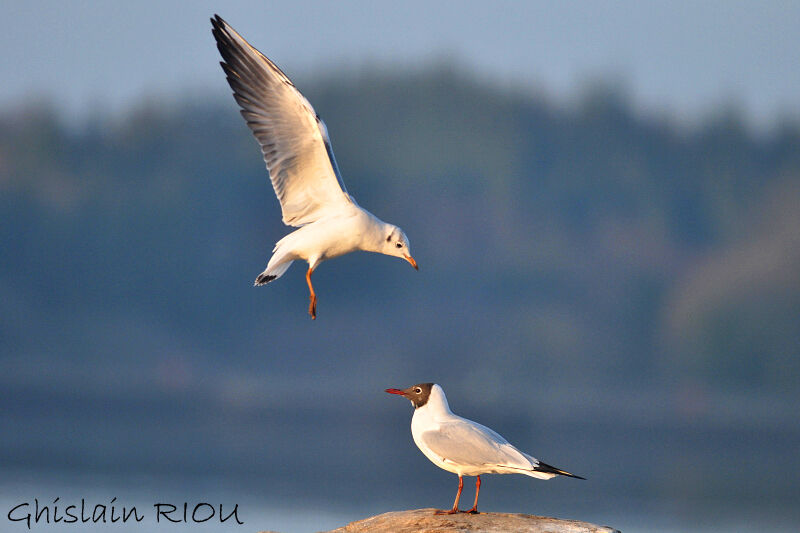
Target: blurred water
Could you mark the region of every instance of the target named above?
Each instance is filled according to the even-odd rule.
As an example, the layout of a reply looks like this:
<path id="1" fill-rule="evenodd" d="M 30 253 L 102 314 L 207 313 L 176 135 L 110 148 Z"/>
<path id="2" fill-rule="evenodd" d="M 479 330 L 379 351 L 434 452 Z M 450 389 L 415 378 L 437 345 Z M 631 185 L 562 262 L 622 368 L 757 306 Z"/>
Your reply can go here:
<path id="1" fill-rule="evenodd" d="M 171 531 L 247 532 L 271 530 L 287 533 L 295 533 L 333 529 L 353 520 L 355 515 L 317 505 L 309 506 L 310 502 L 289 502 L 284 504 L 260 501 L 249 494 L 234 487 L 200 482 L 179 488 L 174 482 L 163 481 L 161 486 L 135 487 L 136 483 L 114 485 L 98 480 L 96 484 L 69 483 L 67 479 L 51 480 L 42 478 L 21 480 L 12 484 L 4 481 L 0 486 L 0 508 L 2 515 L 0 531 L 10 533 L 28 530 L 25 522 L 13 522 L 8 518 L 12 508 L 26 502 L 31 505 L 15 510 L 12 518 L 23 518 L 27 512 L 34 514 L 34 498 L 38 498 L 40 509 L 46 505 L 54 513 L 54 500 L 58 497 L 59 516 L 64 517 L 64 509 L 71 504 L 77 506 L 72 512 L 79 517 L 82 497 L 86 504 L 86 517 L 90 516 L 95 505 L 105 505 L 108 522 L 55 523 L 55 514 L 51 514 L 49 524 L 44 513 L 38 522 L 32 517 L 30 531 L 50 531 L 64 526 L 71 531 L 99 531 L 150 532 L 159 533 Z M 133 516 L 126 522 L 111 523 L 111 505 L 116 507 L 115 516 L 121 516 L 123 506 L 129 513 L 134 506 L 142 520 L 138 523 Z M 169 512 L 174 504 L 178 509 L 167 516 L 181 521 L 177 523 L 170 522 L 163 515 L 157 519 L 157 504 L 164 504 L 159 509 Z M 215 509 L 214 516 L 203 522 L 210 512 L 208 507 L 202 505 L 198 508 L 195 521 L 191 518 L 194 507 L 202 503 L 211 504 Z M 183 522 L 182 510 L 184 503 L 188 503 L 187 521 Z M 220 504 L 227 520 L 221 523 L 219 511 Z M 138 483 L 148 484 L 154 481 L 138 479 Z M 230 514 L 236 509 L 235 518 Z M 237 524 L 236 517 L 244 524 Z"/>
<path id="2" fill-rule="evenodd" d="M 7 514 L 13 506 L 38 498 L 41 505 L 50 505 L 57 496 L 62 505 L 107 504 L 116 496 L 118 507 L 134 505 L 149 516 L 143 524 L 70 525 L 71 529 L 175 530 L 189 527 L 182 524 L 158 524 L 153 521 L 153 503 L 223 504 L 228 513 L 236 503 L 243 526 L 210 521 L 193 526 L 210 531 L 280 531 L 284 533 L 333 529 L 357 519 L 392 510 L 451 505 L 456 477 L 434 467 L 415 449 L 409 433 L 410 406 L 376 390 L 375 384 L 323 377 L 312 383 L 260 380 L 258 390 L 235 386 L 244 397 L 218 396 L 201 387 L 172 395 L 149 388 L 132 395 L 133 381 L 107 395 L 82 385 L 61 393 L 55 382 L 44 392 L 20 386 L 21 373 L 15 379 L 0 380 L 5 396 L 0 414 L 0 531 L 24 531 L 23 523 L 9 523 Z M 800 471 L 800 435 L 794 406 L 766 397 L 745 394 L 733 399 L 708 395 L 687 404 L 683 394 L 675 398 L 647 390 L 599 390 L 541 386 L 530 394 L 475 398 L 453 387 L 450 402 L 459 413 L 488 423 L 520 447 L 553 464 L 589 478 L 585 481 L 559 478 L 545 482 L 518 476 L 486 476 L 481 495 L 481 509 L 562 517 L 614 526 L 623 531 L 685 531 L 718 532 L 744 529 L 780 533 L 800 522 L 800 486 L 794 472 Z M 315 390 L 316 383 L 347 383 L 347 395 Z M 471 499 L 472 485 L 468 481 L 464 498 Z M 37 524 L 40 532 L 56 525 Z"/>
<path id="3" fill-rule="evenodd" d="M 90 511 L 95 505 L 107 505 L 107 517 L 111 517 L 111 504 L 115 506 L 119 517 L 123 506 L 129 510 L 134 505 L 143 520 L 138 522 L 55 524 L 46 522 L 43 516 L 38 523 L 32 519 L 31 531 L 51 531 L 67 525 L 70 531 L 172 532 L 177 531 L 252 532 L 265 530 L 293 533 L 330 530 L 372 515 L 408 508 L 398 504 L 414 487 L 403 482 L 396 483 L 397 501 L 371 497 L 368 492 L 360 499 L 346 503 L 318 497 L 296 498 L 277 496 L 261 499 L 251 487 L 232 485 L 230 481 L 212 478 L 168 479 L 133 475 L 122 484 L 118 479 L 78 475 L 72 477 L 12 472 L 0 484 L 0 533 L 27 532 L 26 523 L 9 521 L 11 508 L 29 501 L 28 511 L 33 513 L 34 498 L 38 498 L 40 507 L 46 505 L 53 509 L 53 501 L 57 498 L 61 516 L 66 505 L 76 505 L 78 515 L 82 497 Z M 664 503 L 646 495 L 617 498 L 611 489 L 603 506 L 603 495 L 593 502 L 576 498 L 553 507 L 545 497 L 543 503 L 520 507 L 496 498 L 499 476 L 486 476 L 484 483 L 496 492 L 484 494 L 482 509 L 500 512 L 521 512 L 581 520 L 614 527 L 626 533 L 718 533 L 734 531 L 759 531 L 767 533 L 783 533 L 797 530 L 797 510 L 779 509 L 767 505 L 762 508 L 697 502 L 697 506 Z M 156 519 L 154 503 L 175 504 L 180 510 L 171 516 L 178 518 L 184 502 L 188 503 L 189 514 L 196 504 L 203 502 L 222 507 L 226 516 L 238 505 L 237 516 L 243 524 L 236 524 L 233 518 L 221 524 L 216 516 L 205 522 L 172 523 Z M 447 490 L 419 506 L 449 505 L 455 479 L 447 475 Z M 519 493 L 525 491 L 530 480 L 505 475 L 504 482 L 516 478 L 522 481 L 512 483 Z M 435 481 L 446 476 L 432 470 L 428 481 Z M 603 480 L 596 480 L 592 491 L 602 491 Z M 465 490 L 465 498 L 472 498 L 469 481 Z M 13 516 L 18 519 L 24 515 L 26 509 L 19 509 Z M 558 509 L 562 512 L 536 512 L 536 509 Z M 546 486 L 537 483 L 538 493 L 545 493 Z M 200 508 L 198 518 L 206 516 L 207 508 Z"/>

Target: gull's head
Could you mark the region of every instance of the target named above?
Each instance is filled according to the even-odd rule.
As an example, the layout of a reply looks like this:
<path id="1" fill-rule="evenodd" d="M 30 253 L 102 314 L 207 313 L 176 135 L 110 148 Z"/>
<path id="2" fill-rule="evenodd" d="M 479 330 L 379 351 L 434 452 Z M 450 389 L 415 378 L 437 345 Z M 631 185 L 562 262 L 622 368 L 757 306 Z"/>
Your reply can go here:
<path id="1" fill-rule="evenodd" d="M 381 253 L 402 258 L 409 262 L 414 268 L 418 270 L 418 266 L 411 254 L 409 241 L 406 235 L 399 227 L 392 225 L 387 225 L 387 229 L 385 234 Z"/>
<path id="2" fill-rule="evenodd" d="M 408 399 L 413 404 L 415 408 L 419 408 L 427 404 L 431 394 L 432 389 L 436 386 L 434 383 L 420 383 L 404 389 L 393 389 L 395 388 L 386 389 L 385 392 L 392 394 L 400 395 Z"/>

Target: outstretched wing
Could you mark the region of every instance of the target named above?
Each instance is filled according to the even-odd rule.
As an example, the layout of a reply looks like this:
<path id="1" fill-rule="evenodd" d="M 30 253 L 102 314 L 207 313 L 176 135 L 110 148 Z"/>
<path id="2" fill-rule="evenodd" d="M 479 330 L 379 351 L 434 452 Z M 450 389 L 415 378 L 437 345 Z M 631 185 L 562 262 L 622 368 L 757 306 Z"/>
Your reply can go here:
<path id="1" fill-rule="evenodd" d="M 309 103 L 280 69 L 270 60 L 253 47 L 216 14 L 211 21 L 218 48 L 224 60 L 221 64 L 236 100 L 241 107 L 241 113 L 260 144 L 273 187 L 281 205 L 283 221 L 286 225 L 299 226 L 315 221 L 328 212 L 339 210 L 352 201 L 341 180 L 325 127 Z"/>
<path id="2" fill-rule="evenodd" d="M 467 466 L 498 466 L 528 471 L 533 470 L 537 464 L 530 460 L 501 436 L 489 428 L 465 419 L 465 421 L 447 422 L 441 425 L 438 431 L 426 431 L 421 434 L 421 439 L 430 450 L 445 460 Z"/>

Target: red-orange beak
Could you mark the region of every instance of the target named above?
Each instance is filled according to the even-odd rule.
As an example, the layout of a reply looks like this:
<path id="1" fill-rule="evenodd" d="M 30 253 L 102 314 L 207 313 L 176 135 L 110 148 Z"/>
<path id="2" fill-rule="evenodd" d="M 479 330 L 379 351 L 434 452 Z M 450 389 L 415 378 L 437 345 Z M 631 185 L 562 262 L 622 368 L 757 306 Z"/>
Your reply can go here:
<path id="1" fill-rule="evenodd" d="M 409 255 L 403 255 L 404 259 L 408 261 L 416 270 L 419 270 L 417 263 L 413 257 Z"/>
<path id="2" fill-rule="evenodd" d="M 405 392 L 402 390 L 397 389 L 393 388 L 390 388 L 385 390 L 386 393 L 394 394 L 399 395 L 405 395 Z"/>

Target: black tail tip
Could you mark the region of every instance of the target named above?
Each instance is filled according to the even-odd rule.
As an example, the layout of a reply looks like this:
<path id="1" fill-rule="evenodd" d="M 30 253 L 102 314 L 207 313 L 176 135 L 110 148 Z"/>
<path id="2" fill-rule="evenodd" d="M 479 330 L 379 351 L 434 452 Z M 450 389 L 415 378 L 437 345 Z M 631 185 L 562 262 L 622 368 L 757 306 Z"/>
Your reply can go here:
<path id="1" fill-rule="evenodd" d="M 260 274 L 256 279 L 254 285 L 255 286 L 259 286 L 264 285 L 277 278 L 277 276 L 271 275 Z"/>

